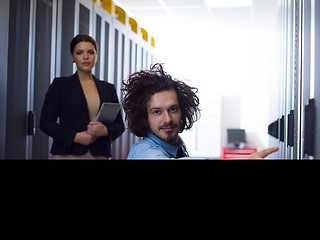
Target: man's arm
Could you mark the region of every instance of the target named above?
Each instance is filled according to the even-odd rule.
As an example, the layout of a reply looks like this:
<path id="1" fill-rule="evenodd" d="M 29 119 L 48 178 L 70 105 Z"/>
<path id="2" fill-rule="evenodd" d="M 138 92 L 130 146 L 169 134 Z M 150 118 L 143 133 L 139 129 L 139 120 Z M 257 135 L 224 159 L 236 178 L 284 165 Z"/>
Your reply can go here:
<path id="1" fill-rule="evenodd" d="M 271 147 L 273 148 L 268 148 L 258 152 L 252 154 L 245 158 L 246 159 L 263 159 L 267 157 L 268 155 L 277 151 L 278 151 L 278 147 Z"/>

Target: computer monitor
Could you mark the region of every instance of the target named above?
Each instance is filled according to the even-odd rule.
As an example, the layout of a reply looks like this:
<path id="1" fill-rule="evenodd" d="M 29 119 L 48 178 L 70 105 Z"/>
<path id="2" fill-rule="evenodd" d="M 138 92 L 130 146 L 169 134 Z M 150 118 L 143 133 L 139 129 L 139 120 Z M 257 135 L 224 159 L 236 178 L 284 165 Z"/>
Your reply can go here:
<path id="1" fill-rule="evenodd" d="M 240 144 L 244 144 L 246 143 L 245 130 L 243 129 L 227 129 L 227 139 L 228 143 L 233 144 L 234 144 L 234 147 L 239 148 Z"/>

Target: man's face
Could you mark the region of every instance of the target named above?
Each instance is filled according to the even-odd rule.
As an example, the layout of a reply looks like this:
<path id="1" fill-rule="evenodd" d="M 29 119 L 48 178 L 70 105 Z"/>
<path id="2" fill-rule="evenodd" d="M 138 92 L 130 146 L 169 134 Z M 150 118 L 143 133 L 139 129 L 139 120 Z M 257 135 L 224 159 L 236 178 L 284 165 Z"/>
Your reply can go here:
<path id="1" fill-rule="evenodd" d="M 172 89 L 157 93 L 151 96 L 151 97 L 147 104 L 148 120 L 149 126 L 153 134 L 154 134 L 158 137 L 164 141 L 169 143 L 173 145 L 178 145 L 178 134 L 180 129 L 181 119 L 181 111 L 180 106 L 178 100 L 177 93 Z"/>

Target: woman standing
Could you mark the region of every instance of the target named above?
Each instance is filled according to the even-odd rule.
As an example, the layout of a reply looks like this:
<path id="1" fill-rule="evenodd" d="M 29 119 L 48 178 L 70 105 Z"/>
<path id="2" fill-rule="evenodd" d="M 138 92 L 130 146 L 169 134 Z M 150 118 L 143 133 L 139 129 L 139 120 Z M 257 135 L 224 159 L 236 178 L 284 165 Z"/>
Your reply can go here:
<path id="1" fill-rule="evenodd" d="M 119 102 L 114 85 L 95 78 L 92 72 L 97 60 L 97 45 L 94 39 L 87 35 L 83 34 L 79 34 L 71 41 L 70 46 L 71 59 L 77 65 L 77 70 L 74 75 L 67 77 L 55 78 L 49 88 L 44 101 L 40 119 L 40 129 L 45 133 L 53 138 L 53 144 L 51 150 L 54 159 L 110 159 L 111 155 L 111 142 L 120 136 L 124 131 L 124 125 L 120 111 L 114 122 L 110 124 L 95 121 L 98 110 L 103 102 Z"/>

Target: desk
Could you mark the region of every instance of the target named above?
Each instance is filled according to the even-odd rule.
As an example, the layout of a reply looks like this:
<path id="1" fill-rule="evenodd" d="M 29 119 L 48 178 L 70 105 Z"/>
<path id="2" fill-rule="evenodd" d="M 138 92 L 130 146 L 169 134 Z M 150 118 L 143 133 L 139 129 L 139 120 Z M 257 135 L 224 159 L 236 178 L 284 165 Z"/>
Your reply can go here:
<path id="1" fill-rule="evenodd" d="M 223 148 L 222 151 L 222 159 L 240 158 L 242 158 L 252 154 L 258 151 L 257 150 L 256 148 Z"/>

